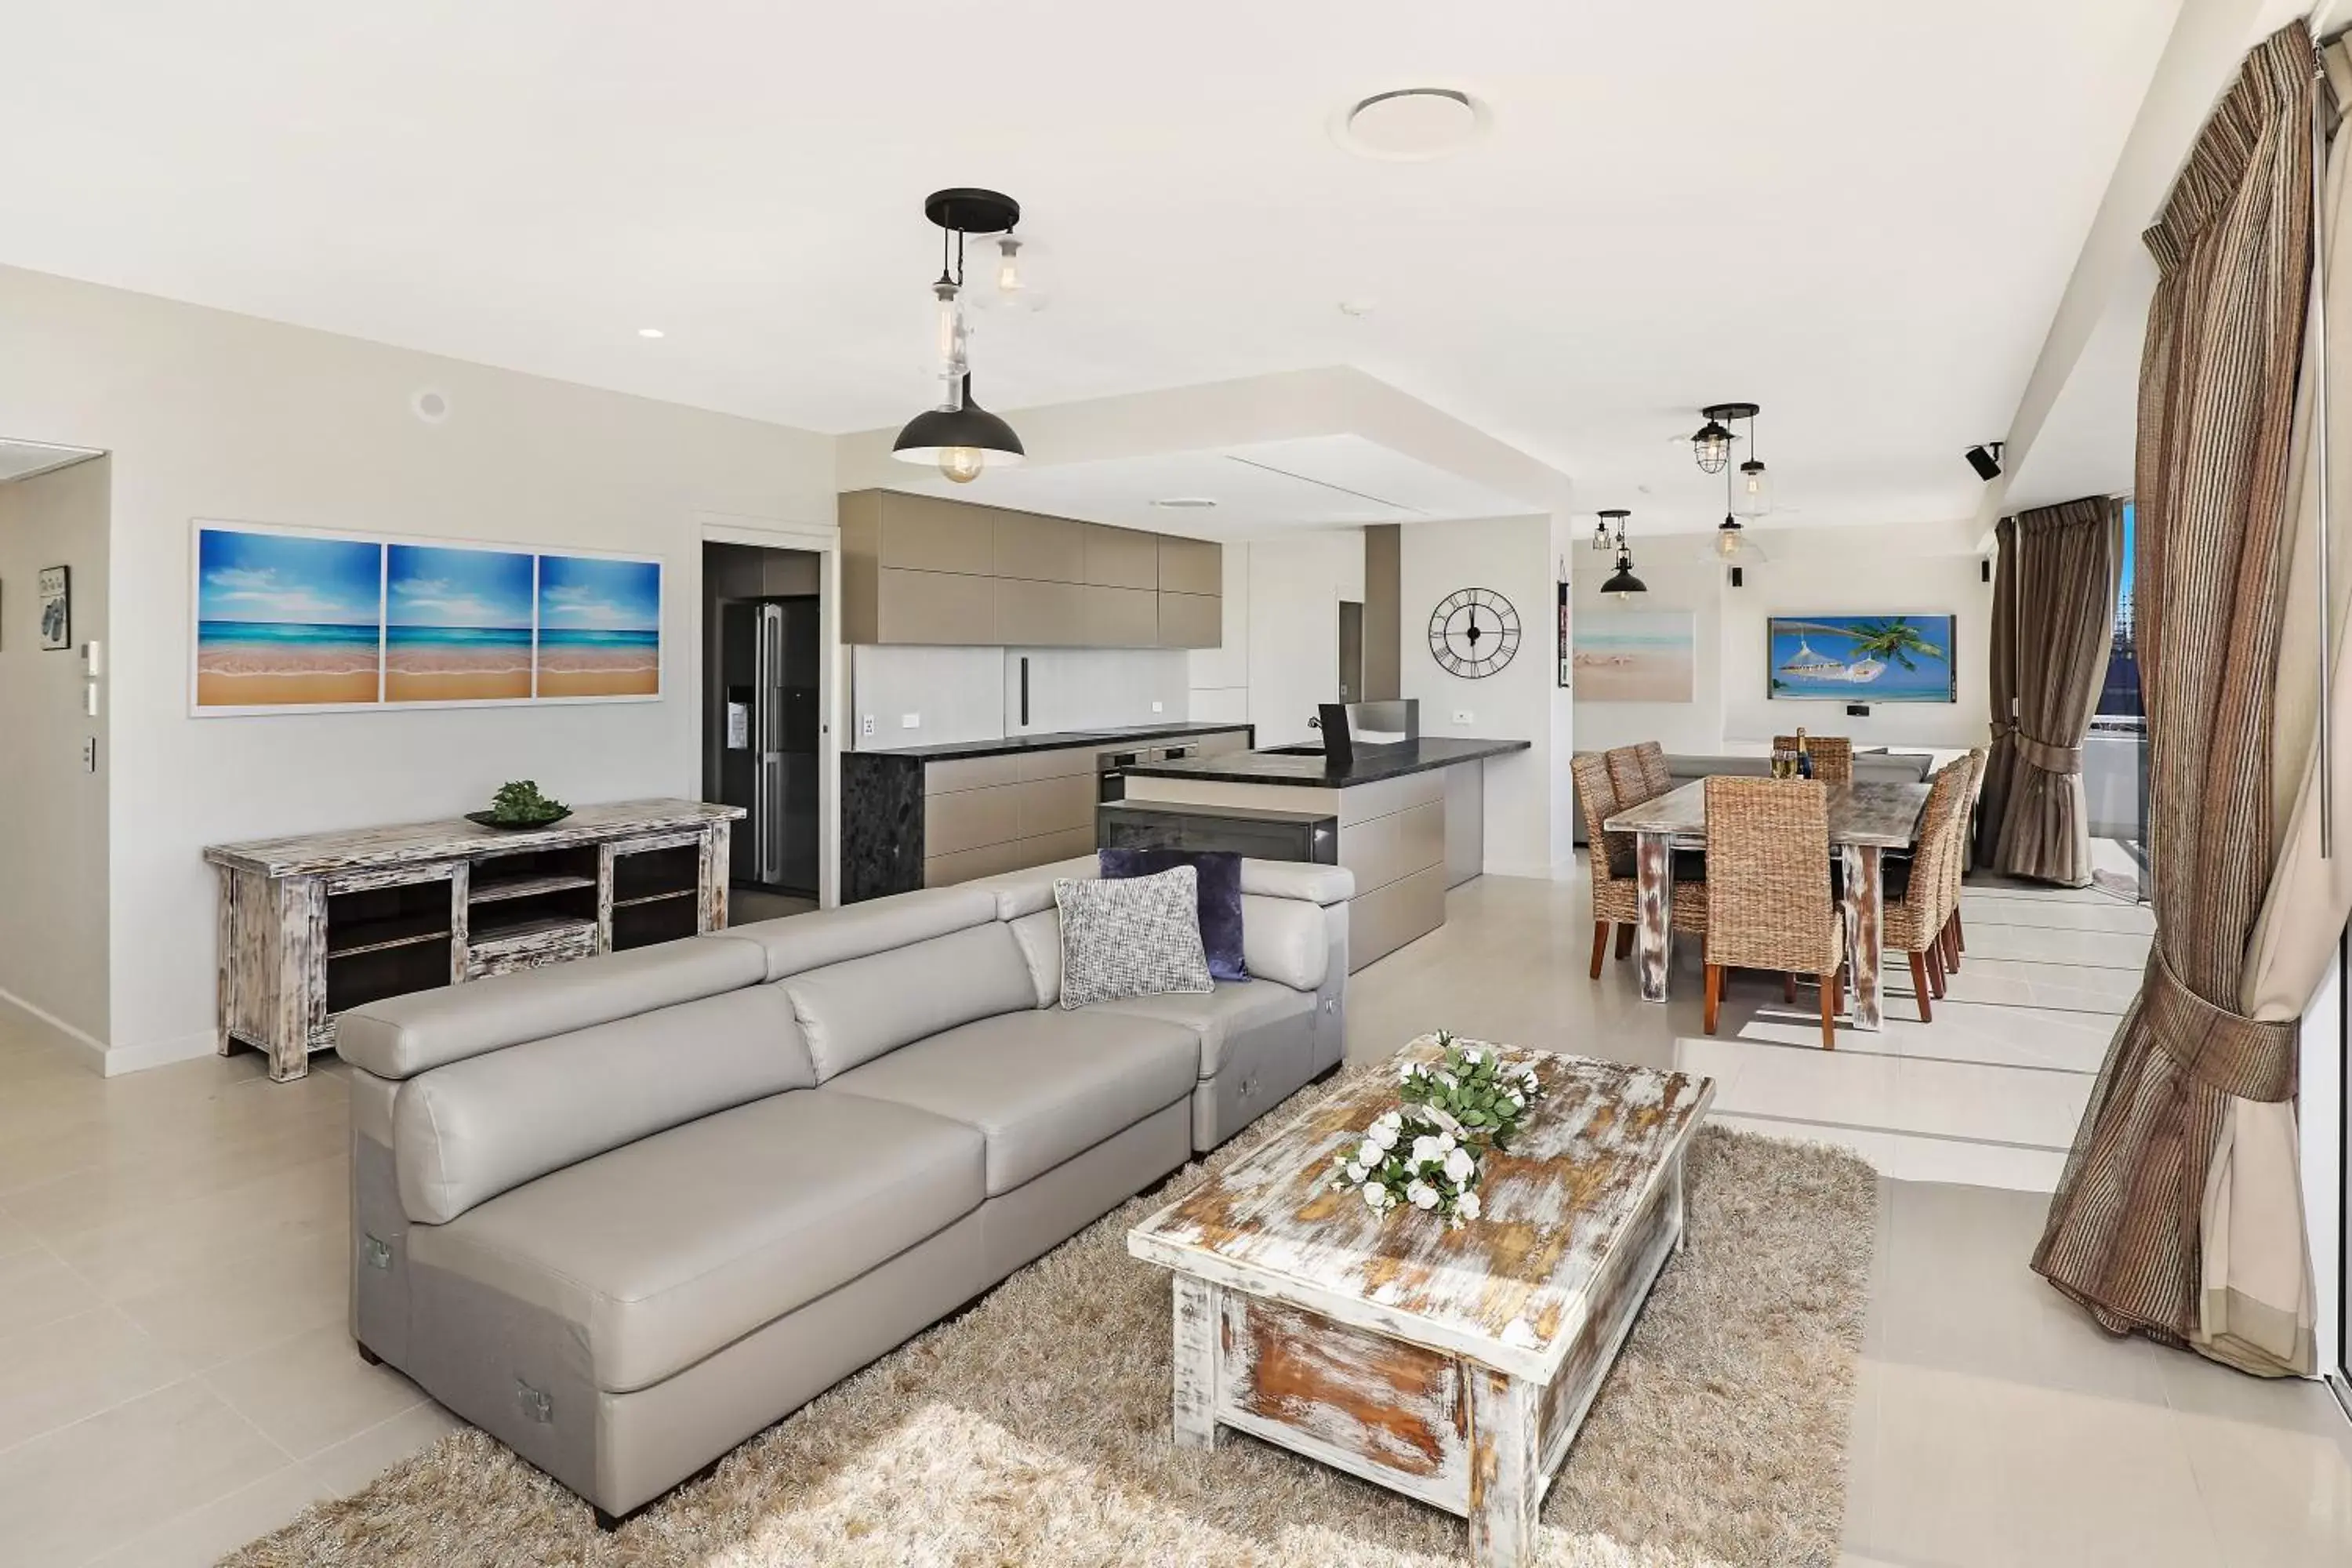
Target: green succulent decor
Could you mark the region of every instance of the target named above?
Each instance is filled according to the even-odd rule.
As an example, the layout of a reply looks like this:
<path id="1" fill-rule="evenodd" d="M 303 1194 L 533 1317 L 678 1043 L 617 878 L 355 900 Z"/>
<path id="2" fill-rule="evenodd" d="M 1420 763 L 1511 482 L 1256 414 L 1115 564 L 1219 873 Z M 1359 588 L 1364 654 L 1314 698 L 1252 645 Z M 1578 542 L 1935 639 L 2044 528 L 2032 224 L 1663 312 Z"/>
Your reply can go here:
<path id="1" fill-rule="evenodd" d="M 497 791 L 488 815 L 503 826 L 534 826 L 559 820 L 571 815 L 568 806 L 541 794 L 534 780 L 509 781 Z"/>

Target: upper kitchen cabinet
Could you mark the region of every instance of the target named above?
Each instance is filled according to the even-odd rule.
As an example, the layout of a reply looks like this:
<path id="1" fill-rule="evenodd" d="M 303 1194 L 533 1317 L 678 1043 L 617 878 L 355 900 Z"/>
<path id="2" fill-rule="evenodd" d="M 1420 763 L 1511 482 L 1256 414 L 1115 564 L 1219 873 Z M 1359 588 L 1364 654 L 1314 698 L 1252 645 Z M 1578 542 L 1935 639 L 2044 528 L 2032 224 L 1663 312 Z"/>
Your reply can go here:
<path id="1" fill-rule="evenodd" d="M 1217 647 L 1221 637 L 1222 550 L 1217 544 L 1033 513 L 887 490 L 865 490 L 840 497 L 845 639 L 862 644 L 950 644 L 1017 647 Z"/>

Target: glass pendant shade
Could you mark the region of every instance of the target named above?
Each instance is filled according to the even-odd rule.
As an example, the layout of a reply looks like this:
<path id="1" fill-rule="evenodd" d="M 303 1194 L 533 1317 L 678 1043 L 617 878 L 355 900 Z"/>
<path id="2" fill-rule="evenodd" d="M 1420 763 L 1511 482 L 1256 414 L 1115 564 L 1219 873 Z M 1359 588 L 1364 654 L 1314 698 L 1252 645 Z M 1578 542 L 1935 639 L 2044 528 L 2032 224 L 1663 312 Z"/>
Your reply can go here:
<path id="1" fill-rule="evenodd" d="M 1750 459 L 1739 466 L 1737 479 L 1733 481 L 1732 510 L 1735 515 L 1745 518 L 1759 518 L 1768 514 L 1771 507 L 1771 489 L 1769 476 L 1760 460 Z"/>
<path id="2" fill-rule="evenodd" d="M 1740 552 L 1743 541 L 1744 531 L 1733 518 L 1727 517 L 1723 523 L 1719 525 L 1715 543 L 1715 551 L 1721 559 L 1729 560 L 1737 558 Z"/>
<path id="3" fill-rule="evenodd" d="M 1695 459 L 1702 471 L 1711 474 L 1722 472 L 1728 462 L 1733 437 L 1730 429 L 1710 417 L 1691 438 Z"/>
<path id="4" fill-rule="evenodd" d="M 929 409 L 907 423 L 894 444 L 893 458 L 905 462 L 934 464 L 950 479 L 960 483 L 975 479 L 983 468 L 1018 465 L 1026 456 L 1020 439 L 1006 421 L 979 406 L 971 395 L 970 376 L 966 373 L 957 387 L 956 407 Z"/>

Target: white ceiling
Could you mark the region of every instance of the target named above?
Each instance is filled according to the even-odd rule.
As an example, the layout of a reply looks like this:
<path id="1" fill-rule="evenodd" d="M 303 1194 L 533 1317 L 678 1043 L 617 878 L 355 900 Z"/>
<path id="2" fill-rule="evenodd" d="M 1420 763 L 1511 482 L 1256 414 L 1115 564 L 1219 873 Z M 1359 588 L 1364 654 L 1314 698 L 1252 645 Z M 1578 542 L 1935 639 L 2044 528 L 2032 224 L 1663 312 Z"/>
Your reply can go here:
<path id="1" fill-rule="evenodd" d="M 0 439 L 0 482 L 6 482 L 71 465 L 101 454 L 91 450 L 45 444 Z"/>
<path id="2" fill-rule="evenodd" d="M 984 318 L 974 346 L 979 397 L 999 410 L 1313 366 L 1349 363 L 1578 477 L 1584 503 L 1634 507 L 1638 526 L 1706 526 L 1720 494 L 1669 441 L 1707 400 L 1760 400 L 1764 454 L 1804 525 L 1965 516 L 1977 488 L 1958 452 L 2007 423 L 2179 0 L 1977 0 L 1968 7 L 1853 5 L 1850 0 L 1694 0 L 1671 7 L 1531 0 L 1447 6 L 1414 0 L 1198 1 L 1172 14 L 1045 0 L 873 0 L 819 6 L 718 0 L 583 13 L 574 0 L 416 0 L 392 5 L 122 3 L 18 7 L 0 106 L 0 144 L 11 148 L 0 261 L 830 432 L 897 423 L 927 401 L 927 285 L 938 251 L 919 202 L 936 185 L 986 183 L 1019 196 L 1046 313 Z M 1467 88 L 1493 105 L 1491 138 L 1437 163 L 1370 162 L 1340 152 L 1328 132 L 1335 110 L 1369 92 L 1423 83 Z"/>
<path id="3" fill-rule="evenodd" d="M 1528 514 L 1529 505 L 1358 436 L 1332 436 L 1204 450 L 992 470 L 971 485 L 955 485 L 935 472 L 909 468 L 909 478 L 887 487 L 1089 521 L 1206 538 L 1235 538 L 1290 529 Z M 1161 508 L 1152 502 L 1168 498 L 1211 499 L 1214 509 Z"/>

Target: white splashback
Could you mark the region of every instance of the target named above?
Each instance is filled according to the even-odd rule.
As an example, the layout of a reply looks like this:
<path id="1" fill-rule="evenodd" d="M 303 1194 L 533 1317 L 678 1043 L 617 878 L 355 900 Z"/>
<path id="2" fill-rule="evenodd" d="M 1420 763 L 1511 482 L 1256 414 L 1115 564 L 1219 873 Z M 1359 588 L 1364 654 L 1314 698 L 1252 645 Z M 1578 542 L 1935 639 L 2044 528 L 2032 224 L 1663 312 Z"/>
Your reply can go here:
<path id="1" fill-rule="evenodd" d="M 861 645 L 852 647 L 852 749 L 873 751 L 994 739 L 1004 735 L 1186 721 L 1189 659 L 1180 649 L 1093 649 Z M 1029 659 L 1030 705 L 1028 722 L 1020 721 L 1020 675 L 1023 658 Z M 909 713 L 919 721 L 912 729 L 903 723 Z M 865 732 L 869 716 L 875 731 Z"/>

